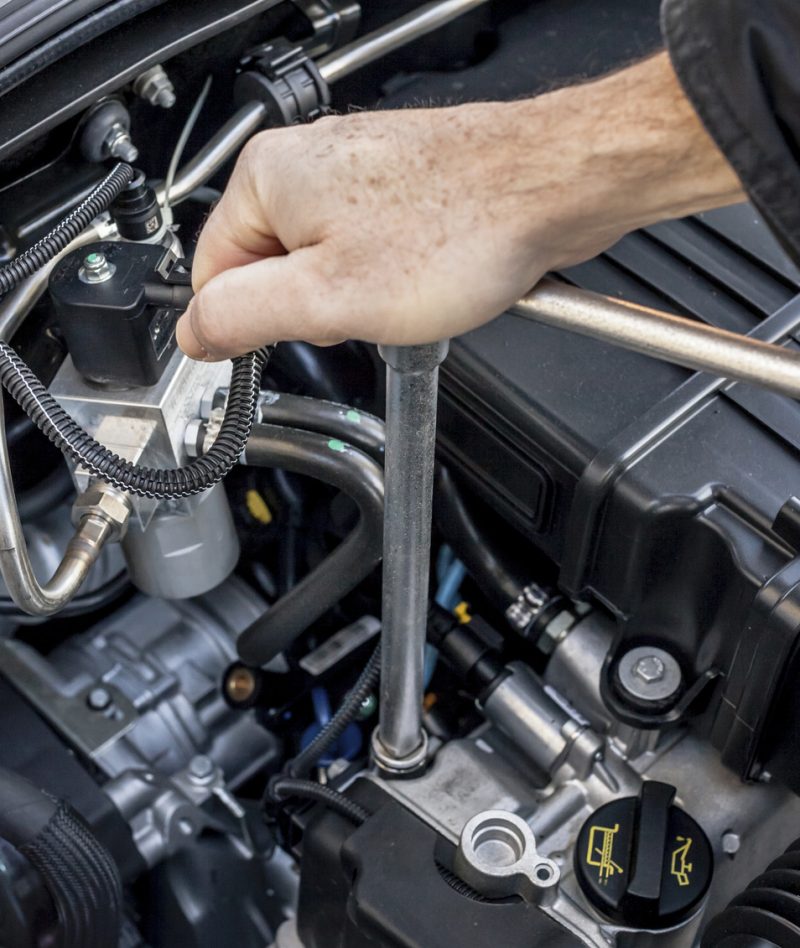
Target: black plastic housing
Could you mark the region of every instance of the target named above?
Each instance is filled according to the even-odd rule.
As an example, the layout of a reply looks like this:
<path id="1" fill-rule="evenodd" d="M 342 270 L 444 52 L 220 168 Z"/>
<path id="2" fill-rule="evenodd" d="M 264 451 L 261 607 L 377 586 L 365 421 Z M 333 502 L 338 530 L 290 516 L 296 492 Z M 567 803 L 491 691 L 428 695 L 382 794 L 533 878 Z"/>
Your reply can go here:
<path id="1" fill-rule="evenodd" d="M 792 504 L 785 509 L 777 530 L 772 523 L 792 495 L 800 492 L 800 405 L 761 388 L 696 373 L 593 340 L 507 315 L 455 341 L 441 372 L 439 447 L 443 460 L 503 518 L 560 566 L 559 586 L 572 596 L 598 599 L 620 619 L 614 656 L 635 644 L 661 643 L 681 661 L 693 703 L 669 714 L 699 716 L 727 763 L 747 779 L 759 778 L 767 769 L 800 791 L 800 729 L 791 725 L 800 709 L 792 684 L 799 666 L 800 560 L 796 559 Z M 793 346 L 800 326 L 800 271 L 788 260 L 749 206 L 741 206 L 631 234 L 602 256 L 562 275 L 577 286 L 696 318 L 716 326 Z M 661 719 L 627 707 L 607 688 L 605 698 L 620 717 L 646 727 Z"/>
<path id="2" fill-rule="evenodd" d="M 180 308 L 170 304 L 168 297 L 171 290 L 157 273 L 157 267 L 166 254 L 164 248 L 157 245 L 110 241 L 89 245 L 65 257 L 56 267 L 51 275 L 49 287 L 66 345 L 78 371 L 89 381 L 123 387 L 152 385 L 157 382 L 176 347 L 175 328 Z M 87 257 L 93 254 L 103 254 L 114 272 L 105 282 L 89 283 L 82 278 Z"/>

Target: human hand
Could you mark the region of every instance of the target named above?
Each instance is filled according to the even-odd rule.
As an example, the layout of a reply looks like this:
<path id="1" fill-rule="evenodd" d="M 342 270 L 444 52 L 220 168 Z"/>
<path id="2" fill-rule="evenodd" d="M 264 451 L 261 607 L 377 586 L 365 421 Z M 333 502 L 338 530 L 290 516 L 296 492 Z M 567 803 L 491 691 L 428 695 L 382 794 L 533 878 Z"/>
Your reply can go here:
<path id="1" fill-rule="evenodd" d="M 588 259 L 637 226 L 735 200 L 742 195 L 738 180 L 708 137 L 682 93 L 665 53 L 605 79 L 522 102 L 356 114 L 258 134 L 244 149 L 225 192 L 201 234 L 192 271 L 196 297 L 177 327 L 180 347 L 194 358 L 223 359 L 279 340 L 303 340 L 325 345 L 349 338 L 395 345 L 428 342 L 462 333 L 499 314 L 534 285 L 547 270 Z"/>

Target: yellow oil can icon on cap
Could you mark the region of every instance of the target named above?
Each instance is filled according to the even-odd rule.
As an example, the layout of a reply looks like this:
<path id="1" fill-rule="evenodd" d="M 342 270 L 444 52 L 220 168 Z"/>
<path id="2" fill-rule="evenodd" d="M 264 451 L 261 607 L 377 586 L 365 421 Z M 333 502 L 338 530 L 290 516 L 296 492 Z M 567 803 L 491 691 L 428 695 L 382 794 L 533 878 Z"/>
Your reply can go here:
<path id="1" fill-rule="evenodd" d="M 691 874 L 693 870 L 693 866 L 689 859 L 689 854 L 693 841 L 691 837 L 676 836 L 676 841 L 679 845 L 673 850 L 671 857 L 671 875 L 675 877 L 680 887 L 685 887 L 691 885 Z"/>

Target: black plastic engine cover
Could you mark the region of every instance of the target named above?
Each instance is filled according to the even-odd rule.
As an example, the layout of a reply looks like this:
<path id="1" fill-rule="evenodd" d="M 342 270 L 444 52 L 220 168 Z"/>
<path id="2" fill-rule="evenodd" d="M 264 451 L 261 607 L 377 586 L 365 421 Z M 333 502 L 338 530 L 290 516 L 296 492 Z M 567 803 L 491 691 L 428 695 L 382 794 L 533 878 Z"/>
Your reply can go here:
<path id="1" fill-rule="evenodd" d="M 800 404 L 761 388 L 692 372 L 602 343 L 507 315 L 455 341 L 441 374 L 440 454 L 491 507 L 559 565 L 561 588 L 573 596 L 597 598 L 621 619 L 617 649 L 659 641 L 677 655 L 689 683 L 704 693 L 689 711 L 704 714 L 706 728 L 730 765 L 748 779 L 769 770 L 800 790 L 800 731 L 779 721 L 768 727 L 772 708 L 788 706 L 800 618 L 800 573 L 790 515 L 779 535 L 772 524 L 782 507 L 800 488 Z M 749 206 L 744 205 L 632 234 L 597 259 L 562 275 L 577 286 L 674 312 L 764 340 L 792 345 L 800 328 L 800 272 L 787 259 Z M 616 703 L 619 716 L 648 724 Z"/>
<path id="2" fill-rule="evenodd" d="M 298 932 L 305 948 L 452 948 L 459 945 L 474 948 L 577 948 L 581 943 L 536 906 L 518 899 L 499 902 L 480 901 L 454 888 L 436 861 L 447 858 L 445 850 L 455 848 L 374 784 L 362 780 L 348 793 L 374 811 L 374 815 L 358 828 L 334 813 L 324 812 L 312 818 L 303 835 L 301 885 L 298 918 Z"/>

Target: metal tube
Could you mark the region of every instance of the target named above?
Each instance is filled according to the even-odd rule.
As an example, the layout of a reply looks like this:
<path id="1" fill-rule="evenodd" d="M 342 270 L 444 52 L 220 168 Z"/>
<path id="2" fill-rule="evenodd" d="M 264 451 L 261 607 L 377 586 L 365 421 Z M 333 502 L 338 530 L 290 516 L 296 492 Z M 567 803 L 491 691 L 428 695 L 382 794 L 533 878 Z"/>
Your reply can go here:
<path id="1" fill-rule="evenodd" d="M 619 301 L 577 289 L 550 279 L 546 279 L 510 309 L 524 318 L 612 343 L 643 354 L 734 380 L 753 383 L 800 400 L 800 353 L 782 347 L 644 307 Z"/>
<path id="2" fill-rule="evenodd" d="M 488 0 L 436 0 L 415 10 L 377 30 L 364 36 L 318 60 L 317 65 L 322 78 L 329 84 L 343 78 L 351 73 L 476 8 L 485 4 Z"/>
<path id="3" fill-rule="evenodd" d="M 381 704 L 379 728 L 372 740 L 376 763 L 387 773 L 409 773 L 425 764 L 427 741 L 421 725 L 425 637 L 428 607 L 433 477 L 436 430 L 438 367 L 447 354 L 448 342 L 412 347 L 381 346 L 380 352 L 387 365 L 387 399 Z"/>
<path id="4" fill-rule="evenodd" d="M 170 191 L 170 204 L 174 205 L 181 202 L 193 191 L 207 182 L 260 128 L 266 115 L 266 107 L 262 102 L 254 101 L 241 107 L 177 173 Z M 156 188 L 156 193 L 159 203 L 164 204 L 164 187 L 163 183 Z"/>
<path id="5" fill-rule="evenodd" d="M 49 581 L 43 585 L 38 581 L 33 570 L 21 524 L 12 479 L 6 440 L 2 401 L 0 396 L 0 573 L 11 597 L 20 609 L 31 615 L 45 616 L 54 614 L 70 601 L 83 583 L 107 541 L 120 533 L 112 521 L 99 512 L 89 512 L 83 517 L 67 547 L 64 557 Z"/>

